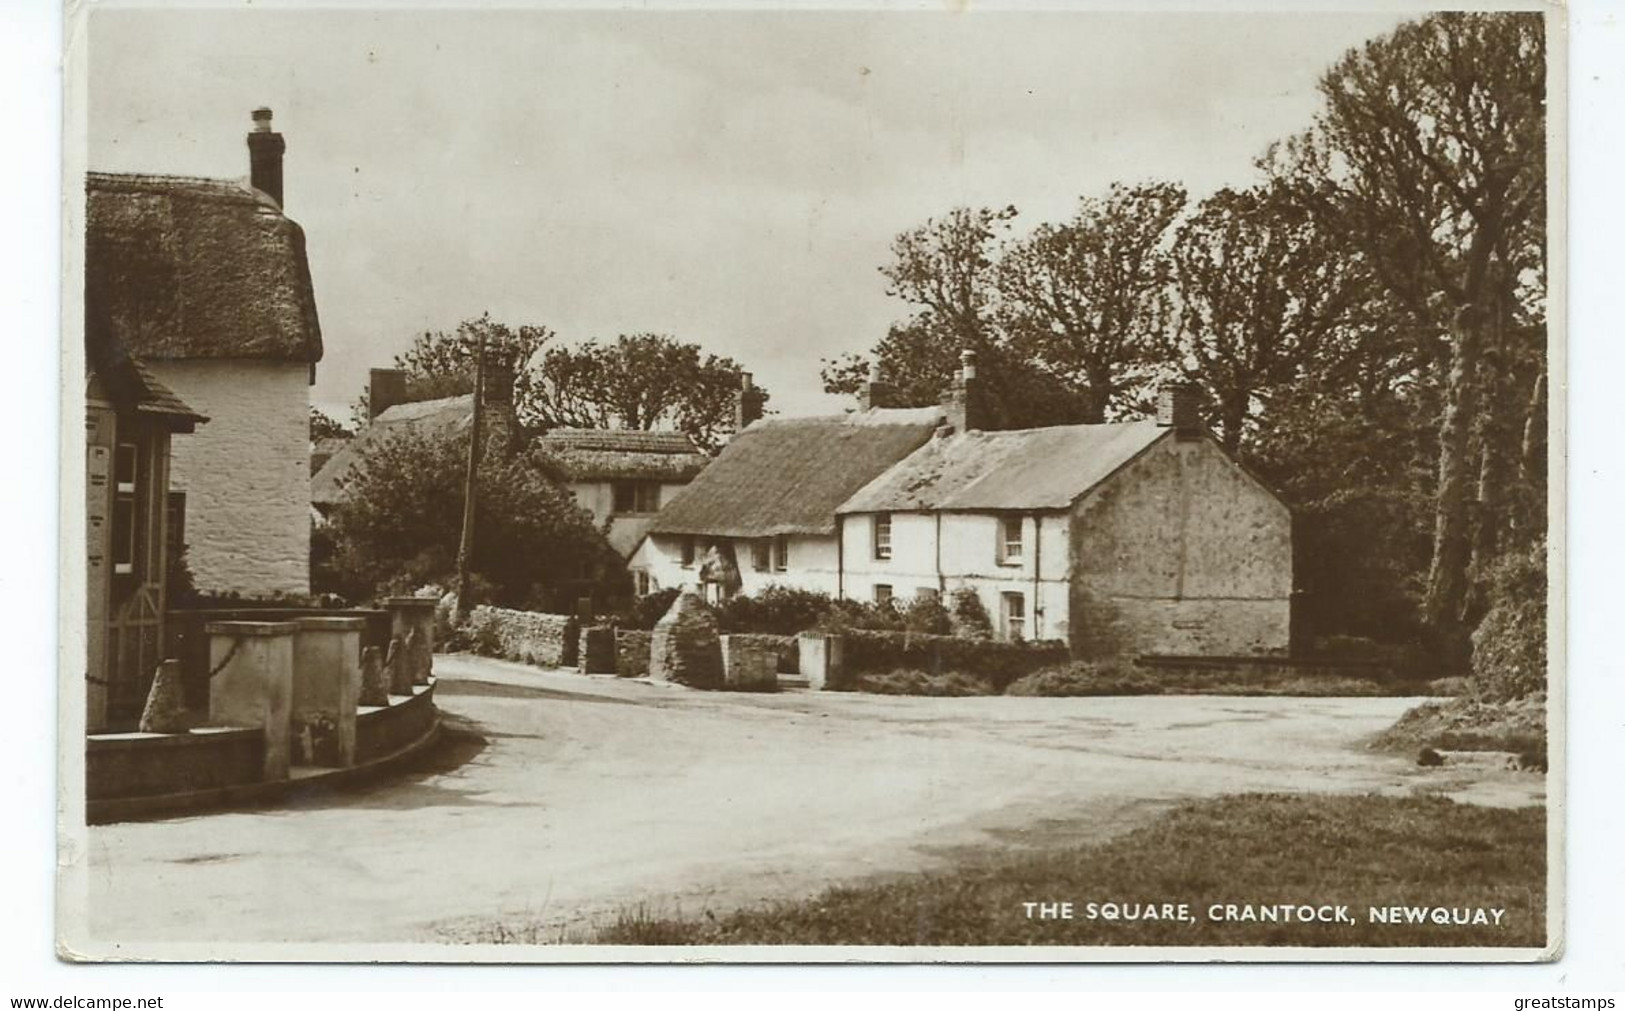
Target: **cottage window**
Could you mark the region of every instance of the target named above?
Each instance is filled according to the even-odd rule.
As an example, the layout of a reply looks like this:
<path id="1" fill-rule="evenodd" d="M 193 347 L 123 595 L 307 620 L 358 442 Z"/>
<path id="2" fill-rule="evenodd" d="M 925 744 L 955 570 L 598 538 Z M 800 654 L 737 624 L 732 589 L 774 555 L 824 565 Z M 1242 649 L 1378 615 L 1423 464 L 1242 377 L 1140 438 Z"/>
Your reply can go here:
<path id="1" fill-rule="evenodd" d="M 1019 564 L 1023 557 L 1023 521 L 1020 515 L 999 517 L 999 561 L 1003 564 Z"/>
<path id="2" fill-rule="evenodd" d="M 654 588 L 652 580 L 648 571 L 639 569 L 634 572 L 635 587 L 635 591 L 638 596 L 646 596 L 650 594 Z"/>
<path id="3" fill-rule="evenodd" d="M 1006 640 L 1017 641 L 1026 639 L 1026 608 L 1023 593 L 1007 592 L 1002 594 L 1004 628 Z"/>
<path id="4" fill-rule="evenodd" d="M 894 597 L 893 586 L 888 584 L 874 584 L 873 591 L 874 602 L 878 605 L 887 605 L 891 603 Z"/>
<path id="5" fill-rule="evenodd" d="M 767 539 L 757 539 L 752 542 L 751 547 L 753 570 L 759 572 L 768 572 L 771 567 L 772 542 Z"/>
<path id="6" fill-rule="evenodd" d="M 781 535 L 773 538 L 773 567 L 775 571 L 783 572 L 789 568 L 789 536 Z"/>
<path id="7" fill-rule="evenodd" d="M 683 537 L 680 542 L 680 563 L 682 567 L 688 568 L 694 566 L 696 554 L 696 545 L 693 537 Z"/>
<path id="8" fill-rule="evenodd" d="M 642 513 L 653 513 L 659 510 L 659 482 L 624 480 L 613 482 L 613 512 L 617 514 Z"/>
<path id="9" fill-rule="evenodd" d="M 115 493 L 111 543 L 114 575 L 134 574 L 137 538 L 136 482 L 137 478 L 137 447 L 133 444 L 118 444 L 115 453 Z"/>
<path id="10" fill-rule="evenodd" d="M 888 513 L 880 513 L 875 515 L 873 523 L 873 557 L 878 560 L 886 560 L 892 558 L 892 516 Z"/>

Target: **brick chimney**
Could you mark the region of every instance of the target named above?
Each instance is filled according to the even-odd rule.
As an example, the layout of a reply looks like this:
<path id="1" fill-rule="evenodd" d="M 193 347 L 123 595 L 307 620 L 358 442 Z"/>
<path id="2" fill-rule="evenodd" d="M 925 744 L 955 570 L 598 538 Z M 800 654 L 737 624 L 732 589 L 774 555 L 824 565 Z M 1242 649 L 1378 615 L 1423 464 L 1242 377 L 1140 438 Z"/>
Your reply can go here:
<path id="1" fill-rule="evenodd" d="M 1184 382 L 1165 384 L 1158 390 L 1156 419 L 1159 426 L 1173 428 L 1179 435 L 1191 435 L 1201 432 L 1200 412 L 1201 392 L 1195 384 Z"/>
<path id="2" fill-rule="evenodd" d="M 896 402 L 895 389 L 883 380 L 880 365 L 877 359 L 872 365 L 866 382 L 859 393 L 860 410 L 865 410 L 894 407 Z"/>
<path id="3" fill-rule="evenodd" d="M 273 113 L 270 108 L 261 107 L 252 112 L 254 128 L 247 136 L 250 158 L 250 181 L 252 186 L 270 196 L 279 207 L 283 206 L 283 158 L 285 143 L 281 133 L 273 132 L 271 126 Z"/>
<path id="4" fill-rule="evenodd" d="M 974 351 L 968 348 L 960 354 L 960 368 L 952 384 L 943 396 L 942 403 L 948 427 L 959 433 L 983 430 L 987 422 L 987 411 L 986 398 L 977 375 L 976 356 Z"/>
<path id="5" fill-rule="evenodd" d="M 406 371 L 398 368 L 372 368 L 369 374 L 368 401 L 368 420 L 375 419 L 388 408 L 404 402 L 406 398 Z"/>
<path id="6" fill-rule="evenodd" d="M 760 391 L 754 387 L 752 373 L 741 372 L 739 389 L 734 396 L 734 432 L 741 431 L 755 421 L 761 418 L 764 405 L 764 399 Z"/>
<path id="7" fill-rule="evenodd" d="M 482 423 L 484 427 L 485 452 L 506 455 L 516 447 L 519 434 L 513 399 L 513 393 L 516 371 L 513 364 L 504 354 L 488 354 L 485 362 Z"/>

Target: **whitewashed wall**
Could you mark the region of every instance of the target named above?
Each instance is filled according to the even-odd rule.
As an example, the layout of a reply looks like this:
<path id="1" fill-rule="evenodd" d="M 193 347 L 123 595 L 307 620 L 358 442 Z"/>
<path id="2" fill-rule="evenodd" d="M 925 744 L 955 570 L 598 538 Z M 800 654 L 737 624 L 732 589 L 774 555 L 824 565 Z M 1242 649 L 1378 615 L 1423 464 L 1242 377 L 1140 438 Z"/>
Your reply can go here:
<path id="1" fill-rule="evenodd" d="M 171 488 L 187 495 L 185 530 L 188 563 L 198 590 L 208 593 L 237 593 L 247 596 L 308 594 L 310 504 L 308 363 L 220 359 L 147 362 L 155 375 L 191 407 L 211 419 L 187 437 L 173 440 Z"/>

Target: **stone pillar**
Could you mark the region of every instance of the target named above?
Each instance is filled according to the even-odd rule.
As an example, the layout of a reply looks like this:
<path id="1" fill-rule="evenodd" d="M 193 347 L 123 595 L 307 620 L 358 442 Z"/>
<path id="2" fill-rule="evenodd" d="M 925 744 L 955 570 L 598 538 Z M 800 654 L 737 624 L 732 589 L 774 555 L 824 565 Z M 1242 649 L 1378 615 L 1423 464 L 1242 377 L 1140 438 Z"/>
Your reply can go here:
<path id="1" fill-rule="evenodd" d="M 210 671 L 216 672 L 210 680 L 210 720 L 212 724 L 263 729 L 265 742 L 264 775 L 266 782 L 287 779 L 290 762 L 290 736 L 289 731 L 296 622 L 223 621 L 206 623 L 204 630 L 209 637 Z"/>
<path id="2" fill-rule="evenodd" d="M 345 767 L 356 763 L 356 709 L 360 693 L 361 671 L 360 662 L 361 638 L 366 622 L 361 618 L 331 617 L 304 617 L 296 620 L 290 729 L 295 757 L 302 764 Z"/>
<path id="3" fill-rule="evenodd" d="M 416 628 L 428 651 L 432 655 L 434 645 L 436 598 L 397 596 L 384 599 L 384 605 L 392 616 L 392 636 L 404 639 L 408 630 Z"/>
<path id="4" fill-rule="evenodd" d="M 668 611 L 657 623 L 652 633 L 649 676 L 652 680 L 669 681 L 700 688 L 718 688 L 723 682 L 720 643 L 716 620 L 711 610 L 693 590 L 684 588 Z"/>
<path id="5" fill-rule="evenodd" d="M 797 636 L 800 674 L 807 679 L 808 687 L 813 690 L 830 690 L 840 685 L 844 674 L 843 663 L 843 639 L 839 635 L 805 632 Z"/>
<path id="6" fill-rule="evenodd" d="M 615 630 L 611 625 L 585 627 L 580 630 L 579 671 L 583 674 L 616 674 L 616 657 Z"/>
<path id="7" fill-rule="evenodd" d="M 184 686 L 180 659 L 170 659 L 162 662 L 157 669 L 139 725 L 140 732 L 162 734 L 185 733 L 189 728 L 189 720 L 184 695 Z"/>
<path id="8" fill-rule="evenodd" d="M 384 662 L 388 695 L 412 696 L 412 669 L 406 644 L 402 637 L 396 636 L 390 641 Z"/>
<path id="9" fill-rule="evenodd" d="M 363 648 L 361 662 L 361 685 L 358 697 L 358 705 L 372 707 L 387 707 L 389 691 L 388 671 L 385 667 L 382 653 L 377 646 L 368 646 Z"/>

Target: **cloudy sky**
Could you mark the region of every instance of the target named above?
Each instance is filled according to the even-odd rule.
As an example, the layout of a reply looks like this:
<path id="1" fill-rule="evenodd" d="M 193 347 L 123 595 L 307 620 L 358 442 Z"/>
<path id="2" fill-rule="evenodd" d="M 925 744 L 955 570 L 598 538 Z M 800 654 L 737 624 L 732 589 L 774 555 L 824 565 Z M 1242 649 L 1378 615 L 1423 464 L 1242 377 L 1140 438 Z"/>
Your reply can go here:
<path id="1" fill-rule="evenodd" d="M 1175 179 L 1197 194 L 1253 180 L 1252 159 L 1270 142 L 1306 126 L 1316 107 L 1314 81 L 1341 52 L 1396 25 L 1396 13 L 1294 15 L 879 12 L 342 11 L 97 9 L 89 27 L 89 167 L 100 170 L 245 177 L 250 109 L 269 105 L 286 140 L 286 212 L 305 227 L 326 348 L 312 399 L 341 418 L 373 365 L 386 365 L 420 330 L 446 328 L 484 311 L 511 323 L 546 323 L 567 342 L 639 331 L 666 332 L 742 361 L 774 394 L 774 408 L 790 415 L 839 407 L 819 390 L 819 359 L 870 347 L 904 311 L 877 274 L 894 234 L 960 204 L 1016 205 L 1021 229 L 1066 216 L 1079 195 L 1101 193 L 1113 180 Z"/>

